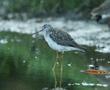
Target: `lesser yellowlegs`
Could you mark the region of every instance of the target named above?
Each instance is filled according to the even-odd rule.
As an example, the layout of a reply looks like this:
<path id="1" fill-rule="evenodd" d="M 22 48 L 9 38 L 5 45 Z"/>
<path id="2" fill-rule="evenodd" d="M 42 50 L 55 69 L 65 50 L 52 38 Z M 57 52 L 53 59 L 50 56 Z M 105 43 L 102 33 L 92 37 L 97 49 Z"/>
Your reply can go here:
<path id="1" fill-rule="evenodd" d="M 43 24 L 42 30 L 41 30 L 36 33 L 41 32 L 43 32 L 43 35 L 46 42 L 48 43 L 49 47 L 50 47 L 54 50 L 61 53 L 62 53 L 62 57 L 61 57 L 63 60 L 63 53 L 66 51 L 73 51 L 71 50 L 75 51 L 73 50 L 78 51 L 76 50 L 84 52 L 84 50 L 79 46 L 81 45 L 78 45 L 68 33 L 64 31 L 59 30 L 55 30 L 51 25 L 47 24 L 45 24 L 44 26 Z M 62 70 L 63 72 L 62 63 L 61 65 L 61 69 L 60 67 L 61 72 L 61 76 L 60 85 L 61 87 L 62 79 Z M 56 61 L 53 67 L 53 71 L 54 71 L 57 63 Z M 58 52 L 57 54 L 56 60 L 58 60 L 59 56 L 58 57 Z M 55 87 L 57 83 L 57 82 L 55 79 L 55 84 L 56 82 Z"/>
<path id="2" fill-rule="evenodd" d="M 41 32 L 43 32 L 43 35 L 46 42 L 48 43 L 49 47 L 50 47 L 54 50 L 58 52 L 62 52 L 62 53 L 66 51 L 73 51 L 71 50 L 75 51 L 73 50 L 77 51 L 81 51 L 84 52 L 84 48 L 83 50 L 82 47 L 79 46 L 68 33 L 60 30 L 55 30 L 51 25 L 47 24 L 46 24 L 41 28 L 43 29 L 39 31 L 36 33 Z"/>

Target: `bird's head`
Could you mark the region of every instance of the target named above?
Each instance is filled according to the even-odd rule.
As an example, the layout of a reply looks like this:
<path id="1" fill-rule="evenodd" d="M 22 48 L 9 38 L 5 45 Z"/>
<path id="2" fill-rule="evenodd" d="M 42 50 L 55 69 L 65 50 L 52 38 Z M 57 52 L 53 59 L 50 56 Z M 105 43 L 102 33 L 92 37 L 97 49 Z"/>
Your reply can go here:
<path id="1" fill-rule="evenodd" d="M 42 31 L 48 31 L 53 30 L 53 27 L 52 26 L 48 24 L 44 24 L 42 27 Z"/>
<path id="2" fill-rule="evenodd" d="M 41 30 L 35 33 L 44 32 L 50 32 L 54 29 L 53 28 L 52 26 L 48 24 L 45 24 L 43 25 Z"/>

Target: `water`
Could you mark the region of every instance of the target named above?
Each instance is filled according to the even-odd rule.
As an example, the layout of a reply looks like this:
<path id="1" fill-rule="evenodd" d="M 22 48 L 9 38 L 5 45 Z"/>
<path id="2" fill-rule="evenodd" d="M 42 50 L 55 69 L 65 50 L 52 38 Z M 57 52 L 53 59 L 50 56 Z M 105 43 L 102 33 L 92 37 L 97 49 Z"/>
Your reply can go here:
<path id="1" fill-rule="evenodd" d="M 52 18 L 41 20 L 43 19 L 33 19 L 26 21 L 17 21 L 13 20 L 7 21 L 1 21 L 0 24 L 0 31 L 1 29 L 0 38 L 0 90 L 109 90 L 110 79 L 108 75 L 99 76 L 95 76 L 79 72 L 82 70 L 87 70 L 89 64 L 93 64 L 95 60 L 99 66 L 103 69 L 110 70 L 109 64 L 110 60 L 109 51 L 110 46 L 109 45 L 109 39 L 110 37 L 108 33 L 109 33 L 109 28 L 105 25 L 100 25 L 94 22 L 86 21 L 76 21 L 66 20 L 63 18 L 54 19 Z M 30 34 L 41 29 L 41 26 L 46 23 L 49 23 L 54 27 L 58 29 L 66 30 L 75 40 L 78 43 L 87 47 L 89 51 L 87 54 L 79 52 L 68 52 L 64 53 L 63 66 L 63 79 L 62 88 L 56 87 L 58 88 L 54 89 L 54 78 L 52 70 L 53 65 L 55 61 L 56 56 L 56 52 L 50 49 L 44 40 L 44 39 L 39 36 L 33 37 Z"/>

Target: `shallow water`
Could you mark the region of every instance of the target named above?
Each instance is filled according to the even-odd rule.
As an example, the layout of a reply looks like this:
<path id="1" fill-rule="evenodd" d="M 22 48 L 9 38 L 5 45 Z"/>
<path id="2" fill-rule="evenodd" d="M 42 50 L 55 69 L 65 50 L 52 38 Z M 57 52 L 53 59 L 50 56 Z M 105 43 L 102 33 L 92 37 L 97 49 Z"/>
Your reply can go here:
<path id="1" fill-rule="evenodd" d="M 50 23 L 53 27 L 67 31 L 74 38 L 76 42 L 80 44 L 85 45 L 86 48 L 88 48 L 89 53 L 73 52 L 68 52 L 64 53 L 63 66 L 63 78 L 62 89 L 56 88 L 55 90 L 109 90 L 110 79 L 110 75 L 95 76 L 79 72 L 82 70 L 86 70 L 88 69 L 88 65 L 92 64 L 96 61 L 99 66 L 103 69 L 110 70 L 109 63 L 110 63 L 109 48 L 110 48 L 109 44 L 109 40 L 110 36 L 109 35 L 109 28 L 105 25 L 100 25 L 94 22 L 86 21 L 73 21 L 67 20 L 67 21 L 62 18 L 57 19 L 47 18 L 49 19 L 41 20 L 35 20 L 35 19 L 22 22 L 23 21 L 17 21 L 13 20 L 7 21 L 1 21 L 0 24 L 1 35 L 0 36 L 0 60 L 1 58 L 0 65 L 0 89 L 3 90 L 54 90 L 54 77 L 53 75 L 52 68 L 55 61 L 56 56 L 56 52 L 50 49 L 46 43 L 41 37 L 40 39 L 40 35 L 36 37 L 32 37 L 30 34 L 41 29 L 41 26 L 46 23 Z M 12 31 L 10 32 L 1 32 L 3 31 Z M 19 33 L 14 33 L 14 32 L 18 32 Z M 26 33 L 27 34 L 22 34 L 22 33 Z"/>

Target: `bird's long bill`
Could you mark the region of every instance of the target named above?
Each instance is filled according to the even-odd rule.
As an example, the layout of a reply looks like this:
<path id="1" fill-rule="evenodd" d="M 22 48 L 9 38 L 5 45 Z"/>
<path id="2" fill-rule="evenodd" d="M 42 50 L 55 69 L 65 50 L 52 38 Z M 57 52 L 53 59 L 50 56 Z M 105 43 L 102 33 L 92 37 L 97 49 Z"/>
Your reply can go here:
<path id="1" fill-rule="evenodd" d="M 37 34 L 42 31 L 43 31 L 43 29 L 34 33 L 32 33 L 32 35 Z"/>

